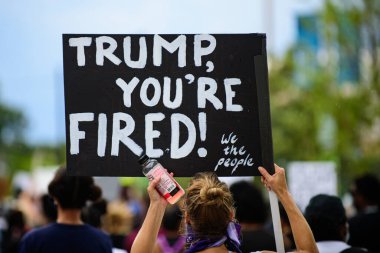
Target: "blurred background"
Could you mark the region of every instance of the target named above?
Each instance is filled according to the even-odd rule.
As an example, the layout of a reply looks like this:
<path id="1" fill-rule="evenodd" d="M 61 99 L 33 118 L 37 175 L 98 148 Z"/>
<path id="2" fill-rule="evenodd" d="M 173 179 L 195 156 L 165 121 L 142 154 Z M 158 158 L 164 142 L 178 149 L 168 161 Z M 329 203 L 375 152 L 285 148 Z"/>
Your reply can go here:
<path id="1" fill-rule="evenodd" d="M 10 202 L 21 192 L 28 192 L 33 197 L 46 192 L 46 186 L 57 167 L 65 163 L 65 131 L 63 78 L 62 33 L 118 33 L 122 34 L 149 33 L 266 33 L 268 41 L 268 59 L 270 83 L 272 128 L 275 162 L 292 170 L 288 175 L 291 187 L 297 191 L 306 185 L 321 190 L 329 188 L 329 192 L 343 197 L 355 177 L 366 172 L 371 172 L 380 175 L 380 2 L 375 0 L 347 0 L 335 1 L 313 0 L 200 0 L 186 1 L 164 0 L 160 1 L 148 0 L 140 1 L 124 0 L 102 1 L 98 0 L 68 1 L 42 0 L 28 1 L 24 0 L 14 1 L 0 0 L 0 199 Z M 126 178 L 98 178 L 109 200 L 118 197 L 119 186 L 136 186 L 138 190 L 145 188 L 146 180 Z M 303 175 L 298 168 L 312 168 Z M 305 184 L 305 175 L 312 179 L 320 178 Z"/>

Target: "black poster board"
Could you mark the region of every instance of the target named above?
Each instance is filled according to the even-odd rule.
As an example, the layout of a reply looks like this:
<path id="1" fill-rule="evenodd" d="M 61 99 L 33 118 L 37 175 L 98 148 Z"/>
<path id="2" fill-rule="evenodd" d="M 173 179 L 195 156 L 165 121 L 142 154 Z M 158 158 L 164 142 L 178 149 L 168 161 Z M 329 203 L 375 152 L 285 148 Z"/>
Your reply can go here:
<path id="1" fill-rule="evenodd" d="M 142 176 L 141 169 L 137 161 L 139 153 L 144 150 L 149 156 L 157 159 L 176 176 L 192 176 L 199 171 L 214 171 L 220 176 L 245 176 L 260 175 L 256 167 L 263 165 L 272 170 L 273 161 L 266 48 L 266 38 L 264 34 L 238 34 L 132 35 L 63 34 L 67 167 L 71 175 L 114 176 Z"/>

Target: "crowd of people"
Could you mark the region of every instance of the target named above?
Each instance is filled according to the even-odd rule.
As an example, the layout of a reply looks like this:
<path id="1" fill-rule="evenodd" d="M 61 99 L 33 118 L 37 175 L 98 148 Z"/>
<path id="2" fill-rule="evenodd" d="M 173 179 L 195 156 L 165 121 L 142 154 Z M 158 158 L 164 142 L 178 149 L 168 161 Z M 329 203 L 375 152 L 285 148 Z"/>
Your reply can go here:
<path id="1" fill-rule="evenodd" d="M 40 196 L 38 210 L 43 218 L 38 221 L 30 222 L 22 210 L 15 205 L 10 207 L 2 207 L 0 225 L 0 253 L 88 252 L 139 253 L 185 253 L 200 252 L 207 253 L 232 252 L 236 253 L 259 252 L 275 252 L 276 246 L 267 203 L 261 187 L 251 182 L 245 181 L 236 182 L 229 186 L 223 182 L 212 172 L 198 173 L 191 179 L 185 195 L 176 205 L 170 205 L 155 189 L 159 178 L 151 181 L 143 198 L 137 200 L 131 196 L 132 187 L 120 187 L 120 199 L 110 200 L 102 199 L 101 190 L 91 177 L 75 177 L 67 175 L 65 168 L 59 168 L 48 186 L 48 193 Z M 262 184 L 267 190 L 275 192 L 279 200 L 284 245 L 287 252 L 318 252 L 322 253 L 345 252 L 380 252 L 380 242 L 377 238 L 377 231 L 380 226 L 380 183 L 376 176 L 369 174 L 356 178 L 352 183 L 350 190 L 356 212 L 354 216 L 349 217 L 341 199 L 335 196 L 320 194 L 313 197 L 302 214 L 288 190 L 284 169 L 275 164 L 275 173 L 271 176 L 265 168 L 259 167 Z"/>

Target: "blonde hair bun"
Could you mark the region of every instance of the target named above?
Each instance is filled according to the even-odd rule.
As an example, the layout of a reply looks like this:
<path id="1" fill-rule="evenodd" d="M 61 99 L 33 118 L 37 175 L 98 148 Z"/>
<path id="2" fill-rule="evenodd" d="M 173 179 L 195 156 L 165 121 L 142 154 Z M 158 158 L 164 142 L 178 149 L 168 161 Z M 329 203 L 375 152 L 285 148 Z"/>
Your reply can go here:
<path id="1" fill-rule="evenodd" d="M 202 172 L 195 175 L 190 182 L 185 200 L 185 211 L 189 218 L 193 230 L 200 235 L 214 236 L 215 235 L 224 235 L 226 231 L 228 223 L 231 221 L 231 217 L 235 212 L 232 195 L 226 184 L 220 181 L 215 173 L 209 172 Z"/>
<path id="2" fill-rule="evenodd" d="M 207 205 L 218 204 L 223 204 L 224 190 L 220 188 L 216 187 L 205 187 L 200 190 L 200 197 L 203 202 Z"/>

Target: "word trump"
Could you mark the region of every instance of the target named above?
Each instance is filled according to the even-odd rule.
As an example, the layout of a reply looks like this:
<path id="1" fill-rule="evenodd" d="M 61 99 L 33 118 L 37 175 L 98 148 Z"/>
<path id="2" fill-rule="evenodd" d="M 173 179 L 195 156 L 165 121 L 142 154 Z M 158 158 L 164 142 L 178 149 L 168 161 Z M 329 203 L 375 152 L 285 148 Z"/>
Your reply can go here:
<path id="1" fill-rule="evenodd" d="M 170 43 L 159 35 L 154 35 L 153 40 L 153 47 L 152 51 L 153 61 L 153 65 L 157 67 L 161 67 L 162 61 L 163 49 L 170 53 L 178 52 L 178 67 L 183 68 L 187 66 L 186 56 L 187 52 L 186 48 L 187 42 L 187 37 L 184 35 L 180 35 Z M 115 53 L 118 46 L 117 41 L 113 38 L 109 36 L 100 36 L 95 39 L 96 49 L 96 65 L 100 66 L 104 66 L 104 59 L 107 59 L 115 65 L 119 65 L 123 62 Z M 147 64 L 148 52 L 147 42 L 145 37 L 139 37 L 139 55 L 137 60 L 132 60 L 131 54 L 132 50 L 131 36 L 126 36 L 123 41 L 123 48 L 124 62 L 129 68 L 141 69 L 145 68 Z M 214 36 L 206 34 L 196 35 L 195 34 L 193 44 L 194 54 L 193 58 L 195 66 L 199 67 L 202 66 L 202 57 L 211 54 L 214 50 L 216 46 L 216 40 Z M 69 46 L 77 48 L 77 66 L 85 66 L 86 62 L 85 49 L 91 46 L 92 42 L 92 37 L 81 37 L 77 38 L 69 38 Z M 211 72 L 213 68 L 213 62 L 207 62 L 206 64 Z M 205 47 L 202 47 L 205 43 L 209 44 Z"/>

